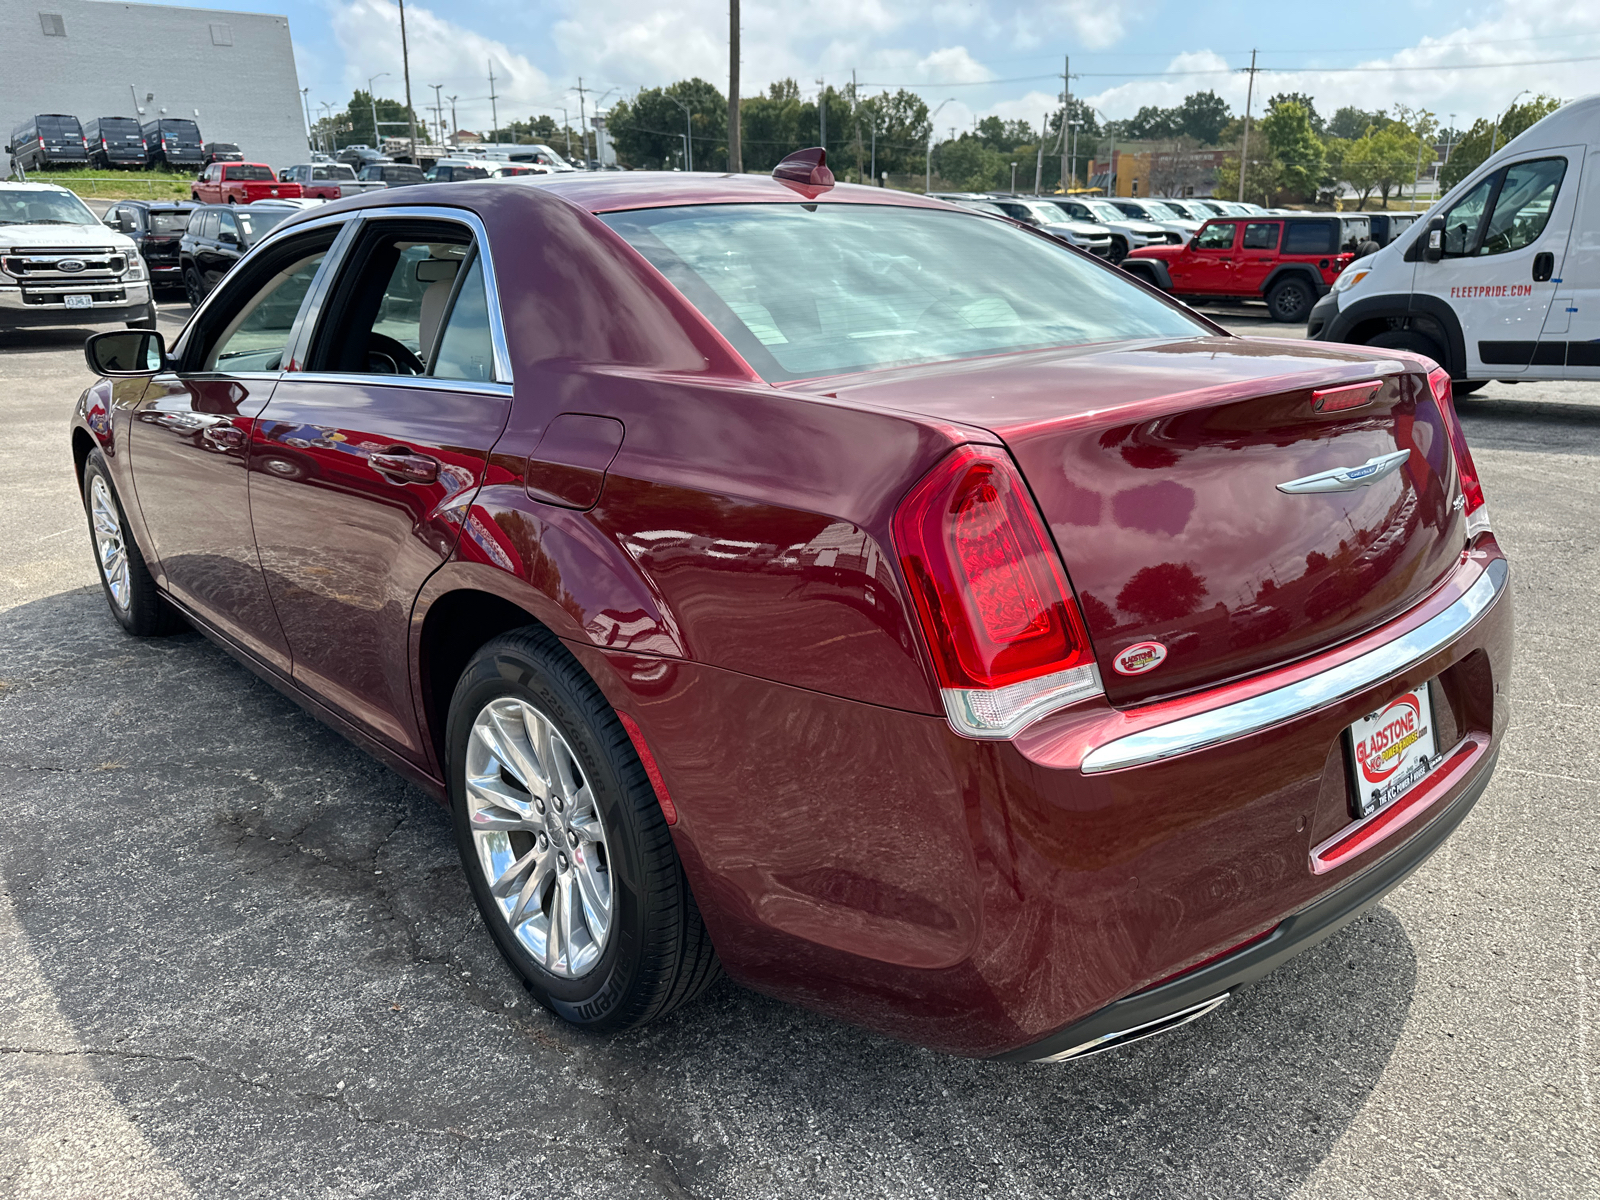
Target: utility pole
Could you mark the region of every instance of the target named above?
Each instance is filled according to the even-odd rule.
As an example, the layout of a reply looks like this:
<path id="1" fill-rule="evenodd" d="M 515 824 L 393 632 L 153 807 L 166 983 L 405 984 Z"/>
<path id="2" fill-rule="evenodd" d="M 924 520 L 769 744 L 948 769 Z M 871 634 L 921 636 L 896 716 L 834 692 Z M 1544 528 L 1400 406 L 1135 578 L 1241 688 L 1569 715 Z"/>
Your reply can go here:
<path id="1" fill-rule="evenodd" d="M 856 79 L 856 71 L 852 67 L 851 100 L 851 107 L 855 117 L 856 179 L 860 184 L 863 164 L 863 149 L 861 134 L 859 108 L 859 98 Z"/>
<path id="2" fill-rule="evenodd" d="M 414 164 L 417 157 L 416 148 L 416 125 L 409 76 L 409 63 L 403 0 L 399 0 L 400 25 L 402 44 L 403 70 L 408 121 L 410 155 Z"/>
<path id="3" fill-rule="evenodd" d="M 459 134 L 459 125 L 456 106 L 459 97 L 454 95 L 448 98 L 451 109 L 451 127 L 453 132 Z"/>
<path id="4" fill-rule="evenodd" d="M 944 106 L 953 101 L 954 97 L 943 100 L 938 107 L 933 110 L 928 119 L 929 123 L 926 148 L 925 171 L 925 196 L 931 189 L 931 148 L 934 131 L 934 121 Z"/>
<path id="5" fill-rule="evenodd" d="M 563 114 L 563 126 L 565 133 L 567 157 L 570 161 L 572 157 L 571 130 L 568 120 L 567 110 L 564 106 L 561 110 Z"/>
<path id="6" fill-rule="evenodd" d="M 827 84 L 818 79 L 816 86 L 821 89 L 816 97 L 816 118 L 818 118 L 818 132 L 821 136 L 822 152 L 827 155 Z"/>
<path id="7" fill-rule="evenodd" d="M 309 106 L 309 86 L 301 89 L 305 106 L 306 128 L 308 140 L 308 147 L 313 145 L 312 121 Z M 135 99 L 137 102 L 137 97 L 135 94 Z"/>
<path id="8" fill-rule="evenodd" d="M 440 95 L 443 85 L 436 84 L 434 85 L 426 85 L 435 89 L 436 95 L 436 100 L 435 107 L 436 119 L 435 124 L 442 129 L 443 124 L 442 113 L 442 103 L 440 99 Z M 441 131 L 441 142 L 443 135 Z"/>
<path id="9" fill-rule="evenodd" d="M 1241 157 L 1238 199 L 1242 204 L 1245 194 L 1245 184 L 1248 162 L 1248 145 L 1249 139 L 1254 76 L 1257 71 L 1256 63 L 1257 51 L 1252 49 L 1252 57 L 1247 88 L 1247 107 L 1245 117 Z"/>
<path id="10" fill-rule="evenodd" d="M 580 76 L 576 90 L 580 100 L 580 147 L 584 160 L 583 169 L 588 169 L 589 158 L 587 125 L 585 101 L 585 90 Z"/>
<path id="11" fill-rule="evenodd" d="M 1042 177 L 1043 144 L 1047 134 L 1047 122 L 1042 118 L 1041 127 L 1041 135 L 1038 148 L 1036 167 L 1036 175 L 1034 196 L 1041 195 Z"/>
<path id="12" fill-rule="evenodd" d="M 1075 160 L 1073 164 L 1073 176 L 1068 176 L 1068 152 L 1067 139 L 1068 123 L 1071 118 L 1070 83 L 1070 56 L 1064 56 L 1063 89 L 1061 167 L 1062 187 L 1063 195 L 1067 194 L 1070 185 L 1069 178 L 1075 183 Z"/>
<path id="13" fill-rule="evenodd" d="M 493 71 L 492 59 L 488 59 L 488 80 L 490 87 L 490 93 L 489 98 L 491 102 L 493 127 L 490 137 L 490 141 L 498 141 L 497 96 L 495 92 L 495 77 Z"/>
<path id="14" fill-rule="evenodd" d="M 1453 138 L 1455 131 L 1455 125 L 1456 113 L 1449 114 L 1450 122 L 1450 126 L 1447 131 L 1446 148 L 1444 163 L 1448 164 L 1452 146 Z"/>
<path id="15" fill-rule="evenodd" d="M 740 0 L 730 0 L 729 11 L 730 30 L 729 35 L 728 150 L 728 171 L 735 174 L 742 172 L 742 140 L 740 120 Z"/>

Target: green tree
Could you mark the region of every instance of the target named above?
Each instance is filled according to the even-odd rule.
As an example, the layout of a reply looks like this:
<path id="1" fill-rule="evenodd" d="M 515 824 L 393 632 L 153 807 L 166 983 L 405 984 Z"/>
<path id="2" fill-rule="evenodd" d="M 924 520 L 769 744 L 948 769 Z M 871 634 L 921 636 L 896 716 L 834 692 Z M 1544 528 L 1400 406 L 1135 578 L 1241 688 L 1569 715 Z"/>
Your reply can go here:
<path id="1" fill-rule="evenodd" d="M 1284 165 L 1272 155 L 1269 146 L 1259 146 L 1253 133 L 1243 195 L 1245 200 L 1270 206 L 1282 185 Z M 1229 200 L 1239 194 L 1239 158 L 1232 157 L 1218 167 L 1214 192 L 1216 196 Z"/>
<path id="2" fill-rule="evenodd" d="M 1387 120 L 1381 112 L 1369 112 L 1353 106 L 1343 106 L 1336 111 L 1332 120 L 1327 123 L 1326 134 L 1348 141 L 1353 141 L 1363 136 L 1370 127 L 1385 124 Z"/>
<path id="3" fill-rule="evenodd" d="M 1181 110 L 1177 108 L 1162 108 L 1154 106 L 1145 106 L 1140 108 L 1134 117 L 1123 123 L 1121 135 L 1129 140 L 1151 140 L 1172 138 L 1180 133 Z"/>
<path id="4" fill-rule="evenodd" d="M 1223 130 L 1233 117 L 1226 101 L 1211 91 L 1193 93 L 1186 97 L 1178 109 L 1179 119 L 1179 135 L 1192 138 L 1201 145 L 1215 145 Z"/>
<path id="5" fill-rule="evenodd" d="M 382 137 L 406 136 L 408 124 L 407 109 L 402 101 L 379 98 L 375 100 L 368 91 L 357 89 L 345 112 L 334 117 L 334 123 L 344 128 L 338 137 L 338 144 L 342 146 L 364 144 L 375 148 L 381 146 Z M 374 105 L 380 127 L 379 131 L 374 129 L 373 117 Z M 420 138 L 425 127 L 420 118 L 417 122 Z"/>
<path id="6" fill-rule="evenodd" d="M 1279 187 L 1298 201 L 1314 198 L 1324 173 L 1325 159 L 1324 147 L 1313 128 L 1310 112 L 1297 100 L 1274 97 L 1275 102 L 1257 128 L 1265 139 L 1271 154 L 1281 165 Z"/>
<path id="7" fill-rule="evenodd" d="M 1280 106 L 1287 104 L 1297 104 L 1304 110 L 1314 133 L 1320 138 L 1325 133 L 1325 123 L 1318 113 L 1312 97 L 1308 94 L 1297 92 L 1277 93 L 1269 99 L 1267 106 L 1268 115 L 1277 111 Z"/>
<path id="8" fill-rule="evenodd" d="M 1519 105 L 1515 104 L 1499 116 L 1498 120 L 1480 119 L 1452 148 L 1449 160 L 1441 170 L 1441 185 L 1446 191 L 1458 183 L 1489 157 L 1491 153 L 1558 108 L 1561 102 L 1555 97 L 1542 94 Z"/>
<path id="9" fill-rule="evenodd" d="M 698 77 L 659 88 L 641 90 L 631 101 L 619 101 L 611 110 L 606 126 L 623 164 L 647 169 L 680 168 L 684 165 L 685 134 L 691 135 L 693 165 L 697 171 L 725 171 L 728 159 L 726 142 L 727 106 L 725 98 L 713 85 Z"/>
<path id="10" fill-rule="evenodd" d="M 895 174 L 913 174 L 923 169 L 929 128 L 928 107 L 922 99 L 903 89 L 892 94 L 886 92 L 860 101 L 856 115 L 861 124 L 863 140 L 870 154 L 872 130 L 876 129 L 877 171 Z"/>
<path id="11" fill-rule="evenodd" d="M 970 133 L 937 146 L 934 161 L 938 174 L 959 190 L 972 191 L 993 190 L 1008 186 L 1010 158 Z"/>

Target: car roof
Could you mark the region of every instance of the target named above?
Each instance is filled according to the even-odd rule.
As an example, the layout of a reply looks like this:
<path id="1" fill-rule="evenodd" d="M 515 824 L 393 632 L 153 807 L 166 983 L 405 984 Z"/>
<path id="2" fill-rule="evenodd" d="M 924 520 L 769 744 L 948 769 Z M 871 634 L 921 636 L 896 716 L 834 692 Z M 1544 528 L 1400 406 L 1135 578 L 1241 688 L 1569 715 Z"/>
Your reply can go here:
<path id="1" fill-rule="evenodd" d="M 121 207 L 130 205 L 143 208 L 152 211 L 187 211 L 202 207 L 192 200 L 123 200 L 113 202 Z"/>
<path id="2" fill-rule="evenodd" d="M 581 172 L 521 177 L 515 182 L 499 185 L 501 189 L 520 186 L 546 188 L 572 203 L 596 213 L 637 209 L 694 205 L 814 202 L 865 204 L 950 210 L 961 206 L 916 194 L 862 185 L 839 184 L 823 189 L 780 181 L 768 175 L 638 171 L 634 172 Z"/>
<path id="3" fill-rule="evenodd" d="M 0 187 L 15 189 L 39 191 L 64 192 L 71 193 L 71 189 L 64 186 L 50 183 L 43 183 L 15 181 L 0 181 Z"/>

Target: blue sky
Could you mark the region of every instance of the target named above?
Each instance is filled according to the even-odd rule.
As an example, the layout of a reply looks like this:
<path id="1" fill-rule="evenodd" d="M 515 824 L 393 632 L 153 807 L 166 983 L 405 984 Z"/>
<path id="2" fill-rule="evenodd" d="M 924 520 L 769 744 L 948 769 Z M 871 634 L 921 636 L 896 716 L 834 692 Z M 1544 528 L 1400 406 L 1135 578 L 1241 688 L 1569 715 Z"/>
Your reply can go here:
<path id="1" fill-rule="evenodd" d="M 745 0 L 743 72 L 746 95 L 789 75 L 814 94 L 820 77 L 838 85 L 855 73 L 862 84 L 913 85 L 932 106 L 948 100 L 937 122 L 941 133 L 992 113 L 1036 122 L 1057 100 L 1062 53 L 1072 56 L 1073 89 L 1110 118 L 1130 116 L 1141 104 L 1172 104 L 1194 90 L 1215 89 L 1242 112 L 1251 49 L 1260 49 L 1257 96 L 1283 90 L 1309 91 L 1325 116 L 1344 103 L 1383 109 L 1398 103 L 1427 108 L 1461 126 L 1502 109 L 1524 88 L 1571 98 L 1600 89 L 1600 0 L 1500 0 L 1469 6 L 1421 0 L 1345 0 L 1332 6 L 1241 0 L 1217 2 L 1070 0 L 1025 4 L 991 0 L 803 0 L 767 5 Z M 568 107 L 575 123 L 582 77 L 586 107 L 696 73 L 726 88 L 726 0 L 688 0 L 669 9 L 654 0 L 417 0 L 406 8 L 414 103 L 431 105 L 436 82 L 445 98 L 456 94 L 460 125 L 485 129 L 490 123 L 488 69 L 493 60 L 502 119 Z M 390 0 L 238 0 L 220 6 L 289 16 L 302 87 L 338 107 L 379 71 L 378 95 L 402 96 L 397 8 Z"/>

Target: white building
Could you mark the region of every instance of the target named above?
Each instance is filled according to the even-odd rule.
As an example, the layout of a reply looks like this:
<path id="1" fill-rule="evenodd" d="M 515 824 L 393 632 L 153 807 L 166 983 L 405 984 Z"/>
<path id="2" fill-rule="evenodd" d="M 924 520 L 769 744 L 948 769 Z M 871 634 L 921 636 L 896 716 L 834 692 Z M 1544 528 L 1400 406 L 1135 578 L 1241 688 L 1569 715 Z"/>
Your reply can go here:
<path id="1" fill-rule="evenodd" d="M 307 160 L 307 133 L 287 17 L 98 0 L 0 0 L 0 46 L 4 46 L 5 66 L 0 71 L 0 145 L 17 125 L 36 113 L 70 113 L 86 123 L 92 117 L 126 116 L 147 122 L 163 117 L 195 119 L 204 140 L 237 142 L 247 161 L 261 161 L 276 168 Z"/>

